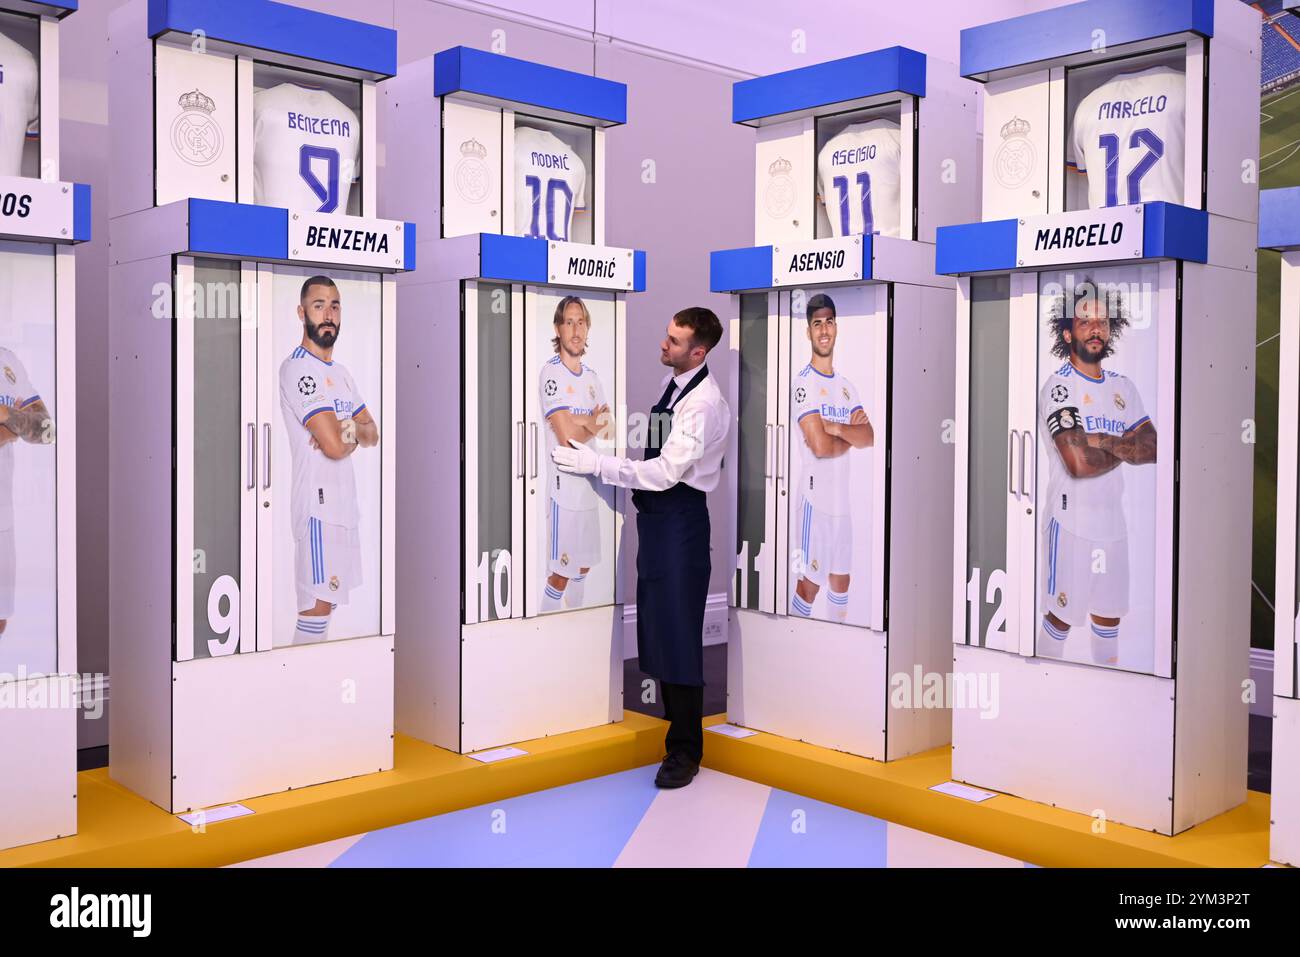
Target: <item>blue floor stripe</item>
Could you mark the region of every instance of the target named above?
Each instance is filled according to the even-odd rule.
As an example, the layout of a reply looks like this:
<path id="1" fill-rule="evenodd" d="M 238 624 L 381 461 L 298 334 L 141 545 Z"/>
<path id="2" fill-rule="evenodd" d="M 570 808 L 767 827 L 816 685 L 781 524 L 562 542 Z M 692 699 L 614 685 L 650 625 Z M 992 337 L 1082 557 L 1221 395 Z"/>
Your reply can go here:
<path id="1" fill-rule="evenodd" d="M 654 785 L 655 765 L 445 814 L 369 833 L 335 860 L 332 867 L 456 867 L 559 866 L 608 867 L 614 864 L 658 792 Z"/>
<path id="2" fill-rule="evenodd" d="M 781 790 L 772 789 L 749 861 L 749 867 L 886 867 L 887 822 L 860 813 Z M 796 820 L 801 822 L 802 832 L 795 830 Z M 796 812 L 803 812 L 797 819 Z"/>

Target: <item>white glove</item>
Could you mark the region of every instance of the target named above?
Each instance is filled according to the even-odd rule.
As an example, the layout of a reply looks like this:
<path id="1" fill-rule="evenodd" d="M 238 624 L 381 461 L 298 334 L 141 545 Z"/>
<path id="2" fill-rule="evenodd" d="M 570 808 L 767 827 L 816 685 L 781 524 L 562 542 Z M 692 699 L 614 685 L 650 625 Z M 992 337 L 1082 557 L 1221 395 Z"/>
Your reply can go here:
<path id="1" fill-rule="evenodd" d="M 599 475 L 601 456 L 583 444 L 571 439 L 568 447 L 557 445 L 552 452 L 552 460 L 559 469 L 564 472 L 585 475 Z"/>

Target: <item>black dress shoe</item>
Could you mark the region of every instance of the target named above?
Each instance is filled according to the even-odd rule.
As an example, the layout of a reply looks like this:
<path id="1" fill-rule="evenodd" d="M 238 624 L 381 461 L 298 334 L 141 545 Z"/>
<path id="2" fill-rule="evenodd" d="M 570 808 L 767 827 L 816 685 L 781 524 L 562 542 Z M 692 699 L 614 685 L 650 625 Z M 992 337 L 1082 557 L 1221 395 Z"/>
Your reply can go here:
<path id="1" fill-rule="evenodd" d="M 662 788 L 679 788 L 688 785 L 698 772 L 699 765 L 680 753 L 674 751 L 664 759 L 655 779 L 656 786 Z"/>

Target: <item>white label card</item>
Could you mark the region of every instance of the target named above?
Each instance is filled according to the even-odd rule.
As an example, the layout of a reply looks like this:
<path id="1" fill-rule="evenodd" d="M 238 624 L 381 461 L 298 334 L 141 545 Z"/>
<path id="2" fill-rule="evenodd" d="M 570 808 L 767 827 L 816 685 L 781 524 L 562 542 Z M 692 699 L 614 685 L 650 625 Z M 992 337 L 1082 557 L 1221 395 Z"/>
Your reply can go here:
<path id="1" fill-rule="evenodd" d="M 0 177 L 0 235 L 29 237 L 69 242 L 73 240 L 74 217 L 74 192 L 72 183 L 50 182 L 24 177 Z"/>
<path id="2" fill-rule="evenodd" d="M 288 240 L 289 260 L 296 261 L 376 268 L 403 269 L 405 248 L 402 222 L 306 211 L 289 211 Z"/>
<path id="3" fill-rule="evenodd" d="M 863 242 L 861 234 L 806 242 L 782 242 L 773 244 L 772 274 L 774 287 L 783 287 L 840 282 L 862 281 L 865 277 Z"/>
<path id="4" fill-rule="evenodd" d="M 634 275 L 634 250 L 548 240 L 548 282 L 554 285 L 601 289 L 628 290 L 633 289 Z"/>
<path id="5" fill-rule="evenodd" d="M 256 813 L 250 808 L 241 804 L 233 804 L 177 815 L 179 818 L 194 827 L 200 827 Z"/>
<path id="6" fill-rule="evenodd" d="M 1144 234 L 1143 206 L 1138 204 L 1022 218 L 1017 221 L 1016 254 L 1018 267 L 1028 267 L 1141 259 Z"/>
<path id="7" fill-rule="evenodd" d="M 516 747 L 504 747 L 465 755 L 482 763 L 491 763 L 511 758 L 528 755 L 528 752 Z"/>
<path id="8" fill-rule="evenodd" d="M 978 803 L 982 802 L 996 796 L 996 792 L 987 791 L 953 781 L 949 781 L 938 785 L 932 786 L 930 790 Z"/>
<path id="9" fill-rule="evenodd" d="M 705 730 L 733 738 L 744 738 L 755 735 L 757 732 L 753 730 L 736 726 L 728 723 L 724 723 L 706 727 Z"/>

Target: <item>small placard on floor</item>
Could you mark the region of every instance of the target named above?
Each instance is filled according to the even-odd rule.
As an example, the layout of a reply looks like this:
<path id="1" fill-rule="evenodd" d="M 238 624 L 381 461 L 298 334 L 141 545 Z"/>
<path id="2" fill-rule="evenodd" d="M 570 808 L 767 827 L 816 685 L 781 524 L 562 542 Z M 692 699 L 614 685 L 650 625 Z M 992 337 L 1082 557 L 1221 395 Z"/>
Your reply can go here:
<path id="1" fill-rule="evenodd" d="M 204 826 L 236 818 L 255 813 L 253 810 L 241 804 L 232 804 L 176 815 L 182 820 L 194 827 Z"/>
<path id="2" fill-rule="evenodd" d="M 527 755 L 529 753 L 517 747 L 503 747 L 465 755 L 481 763 L 491 763 L 506 759 Z"/>
<path id="3" fill-rule="evenodd" d="M 726 723 L 706 727 L 705 730 L 720 734 L 734 738 L 743 738 L 751 736 L 757 733 L 756 731 Z"/>
<path id="4" fill-rule="evenodd" d="M 998 795 L 995 793 L 952 781 L 933 786 L 929 789 L 935 791 L 978 803 Z"/>

